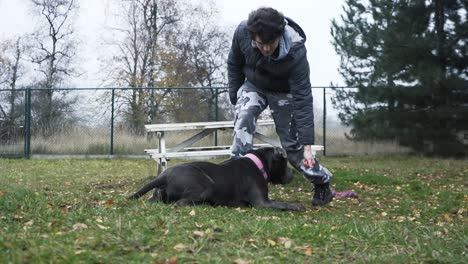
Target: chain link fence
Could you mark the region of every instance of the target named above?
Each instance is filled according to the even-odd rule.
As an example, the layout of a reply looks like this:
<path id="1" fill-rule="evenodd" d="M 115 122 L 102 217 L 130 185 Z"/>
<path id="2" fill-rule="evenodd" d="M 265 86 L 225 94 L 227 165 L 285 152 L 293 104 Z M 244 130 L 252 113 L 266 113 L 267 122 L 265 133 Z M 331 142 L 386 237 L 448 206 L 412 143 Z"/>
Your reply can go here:
<path id="1" fill-rule="evenodd" d="M 56 89 L 50 90 L 33 88 L 12 90 L 0 90 L 0 157 L 44 158 L 49 157 L 110 157 L 121 156 L 146 157 L 144 149 L 157 147 L 156 140 L 147 136 L 144 130 L 144 124 L 151 123 L 196 122 L 224 120 L 233 120 L 233 108 L 229 103 L 226 87 L 199 88 L 180 88 L 94 88 Z M 333 87 L 313 87 L 316 142 L 325 146 L 324 155 L 344 155 L 406 152 L 405 149 L 392 142 L 379 143 L 351 141 L 346 135 L 351 130 L 339 122 L 337 110 L 333 109 L 330 98 L 334 95 Z M 231 145 L 231 131 L 225 131 L 200 142 L 199 145 L 210 144 Z M 173 133 L 172 137 L 179 139 L 190 136 L 182 133 Z M 274 135 L 274 128 L 267 128 L 263 133 Z M 271 118 L 269 111 L 265 111 L 261 118 Z"/>

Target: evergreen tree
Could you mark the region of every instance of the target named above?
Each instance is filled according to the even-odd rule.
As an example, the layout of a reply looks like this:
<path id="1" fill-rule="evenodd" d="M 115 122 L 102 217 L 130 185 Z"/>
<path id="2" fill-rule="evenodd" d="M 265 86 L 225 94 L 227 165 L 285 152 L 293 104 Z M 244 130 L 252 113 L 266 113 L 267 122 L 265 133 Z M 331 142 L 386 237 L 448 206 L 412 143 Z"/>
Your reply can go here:
<path id="1" fill-rule="evenodd" d="M 334 47 L 341 58 L 340 72 L 345 79 L 348 86 L 358 88 L 353 90 L 338 89 L 333 102 L 340 112 L 340 119 L 346 124 L 352 127 L 351 136 L 356 139 L 375 140 L 394 140 L 419 152 L 447 155 L 466 155 L 468 148 L 465 136 L 468 132 L 468 88 L 467 49 L 466 45 L 468 33 L 467 14 L 467 0 L 346 0 L 341 21 L 333 20 L 331 29 Z"/>

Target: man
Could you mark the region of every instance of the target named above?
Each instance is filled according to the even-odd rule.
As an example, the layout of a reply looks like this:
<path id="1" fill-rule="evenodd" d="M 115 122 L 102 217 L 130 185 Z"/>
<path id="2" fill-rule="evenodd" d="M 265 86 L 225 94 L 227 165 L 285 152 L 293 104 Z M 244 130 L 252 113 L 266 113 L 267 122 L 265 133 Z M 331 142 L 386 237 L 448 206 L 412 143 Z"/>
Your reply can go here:
<path id="1" fill-rule="evenodd" d="M 333 197 L 329 187 L 330 175 L 317 164 L 310 147 L 314 144 L 314 120 L 309 67 L 306 55 L 305 41 L 306 37 L 304 32 L 299 25 L 273 8 L 262 7 L 250 13 L 247 21 L 241 22 L 235 31 L 228 60 L 229 95 L 231 103 L 236 106 L 236 114 L 233 144 L 231 148 L 233 158 L 240 157 L 252 148 L 256 121 L 261 112 L 269 106 L 275 123 L 276 131 L 280 139 L 282 146 L 286 151 L 290 163 L 315 185 L 315 193 L 312 201 L 312 205 L 324 205 L 330 202 Z"/>

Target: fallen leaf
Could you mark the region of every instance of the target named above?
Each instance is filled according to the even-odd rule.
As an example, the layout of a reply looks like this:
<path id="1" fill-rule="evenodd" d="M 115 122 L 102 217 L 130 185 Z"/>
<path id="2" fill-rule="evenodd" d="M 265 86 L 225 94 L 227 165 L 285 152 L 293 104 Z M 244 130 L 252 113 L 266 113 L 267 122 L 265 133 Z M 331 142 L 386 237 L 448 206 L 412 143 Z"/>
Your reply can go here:
<path id="1" fill-rule="evenodd" d="M 65 214 L 71 211 L 72 206 L 70 205 L 61 205 L 60 208 L 60 212 L 63 214 Z"/>
<path id="2" fill-rule="evenodd" d="M 23 216 L 17 215 L 16 215 L 12 218 L 16 221 L 19 222 L 23 222 L 25 220 Z"/>
<path id="3" fill-rule="evenodd" d="M 311 247 L 309 246 L 296 246 L 294 249 L 301 252 L 305 255 L 307 256 L 311 256 L 313 253 L 313 251 Z"/>
<path id="4" fill-rule="evenodd" d="M 387 216 L 387 213 L 386 212 L 382 212 L 381 215 L 383 216 Z"/>
<path id="5" fill-rule="evenodd" d="M 445 221 L 449 222 L 453 222 L 453 220 L 448 214 L 444 214 L 443 217 Z"/>
<path id="6" fill-rule="evenodd" d="M 23 227 L 24 230 L 26 230 L 30 228 L 34 223 L 34 220 L 29 220 L 31 221 L 26 222 Z"/>
<path id="7" fill-rule="evenodd" d="M 82 223 L 77 223 L 72 226 L 72 227 L 74 231 L 83 230 L 81 229 L 86 229 L 89 227 L 86 224 Z"/>
<path id="8" fill-rule="evenodd" d="M 313 250 L 312 252 L 312 248 L 308 247 L 309 248 L 305 248 L 304 251 L 303 251 L 306 256 L 312 256 Z"/>
<path id="9" fill-rule="evenodd" d="M 114 203 L 115 202 L 111 199 L 109 199 L 104 203 L 104 207 L 107 209 L 110 209 Z"/>
<path id="10" fill-rule="evenodd" d="M 109 229 L 109 227 L 98 224 L 96 224 L 100 229 L 105 230 Z"/>
<path id="11" fill-rule="evenodd" d="M 273 247 L 276 246 L 276 242 L 272 240 L 268 239 L 267 238 L 267 242 Z"/>
<path id="12" fill-rule="evenodd" d="M 174 246 L 174 248 L 175 250 L 180 251 L 184 249 L 185 247 L 185 245 L 181 243 L 180 243 Z"/>
<path id="13" fill-rule="evenodd" d="M 279 237 L 278 240 L 279 243 L 281 244 L 287 249 L 291 248 L 292 242 L 290 239 L 283 237 Z"/>
<path id="14" fill-rule="evenodd" d="M 193 234 L 195 237 L 204 237 L 205 233 L 201 231 L 194 231 Z"/>
<path id="15" fill-rule="evenodd" d="M 244 210 L 239 207 L 235 209 L 237 211 L 243 213 L 247 211 L 245 210 Z"/>
<path id="16" fill-rule="evenodd" d="M 234 264 L 249 264 L 250 262 L 246 260 L 240 259 L 236 259 L 235 261 L 234 259 Z"/>
<path id="17" fill-rule="evenodd" d="M 4 194 L 4 192 L 2 191 L 0 191 L 0 196 L 1 198 Z"/>
<path id="18" fill-rule="evenodd" d="M 196 214 L 195 210 L 191 209 L 193 210 L 188 214 L 191 216 L 195 216 Z"/>
<path id="19" fill-rule="evenodd" d="M 406 219 L 406 217 L 404 216 L 399 216 L 396 218 L 398 222 L 404 222 Z"/>
<path id="20" fill-rule="evenodd" d="M 177 258 L 178 257 L 174 256 L 172 257 L 171 257 L 167 263 L 170 264 L 177 264 Z"/>

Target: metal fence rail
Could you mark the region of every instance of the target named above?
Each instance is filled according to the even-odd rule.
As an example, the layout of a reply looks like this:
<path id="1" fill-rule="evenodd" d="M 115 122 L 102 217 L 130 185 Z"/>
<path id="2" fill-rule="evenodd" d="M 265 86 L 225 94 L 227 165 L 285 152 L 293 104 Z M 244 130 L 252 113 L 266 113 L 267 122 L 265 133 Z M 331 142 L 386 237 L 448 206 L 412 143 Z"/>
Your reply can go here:
<path id="1" fill-rule="evenodd" d="M 85 157 L 144 156 L 143 150 L 156 142 L 131 126 L 144 128 L 142 121 L 129 124 L 128 100 L 136 91 L 152 95 L 161 91 L 172 92 L 171 96 L 188 100 L 188 104 L 196 108 L 198 104 L 205 106 L 198 98 L 193 98 L 193 91 L 200 91 L 209 89 L 214 92 L 214 108 L 209 110 L 203 120 L 189 120 L 193 121 L 217 121 L 221 118 L 232 120 L 232 111 L 233 107 L 228 104 L 227 87 L 162 87 L 160 88 L 78 88 L 56 89 L 49 90 L 55 93 L 51 100 L 70 102 L 70 106 L 65 105 L 57 114 L 60 119 L 49 118 L 55 125 L 47 124 L 47 119 L 41 120 L 41 116 L 37 114 L 39 106 L 46 107 L 40 101 L 46 89 L 32 88 L 14 90 L 17 96 L 15 100 L 16 112 L 14 120 L 9 120 L 6 114 L 11 110 L 8 99 L 13 90 L 0 90 L 0 105 L 4 114 L 0 119 L 0 157 L 21 157 L 25 158 L 38 157 Z M 343 135 L 350 129 L 340 125 L 337 116 L 337 111 L 331 107 L 330 99 L 333 94 L 333 87 L 313 87 L 316 134 L 316 143 L 325 145 L 324 155 L 346 155 L 358 152 L 355 145 L 351 151 L 343 145 L 354 144 Z M 231 135 L 227 133 L 222 133 L 206 140 L 214 140 L 210 143 L 230 145 L 231 141 Z M 382 152 L 389 152 L 402 151 L 399 147 L 393 145 Z M 372 145 L 366 146 L 360 146 L 365 153 L 374 151 Z M 37 123 L 51 130 L 45 132 L 39 128 Z M 156 112 L 153 122 L 163 114 Z M 173 137 L 183 137 L 186 135 L 176 133 Z M 166 109 L 164 114 L 168 115 L 170 111 Z M 168 118 L 165 122 L 172 122 Z M 178 109 L 172 109 L 176 113 Z M 273 130 L 269 132 L 274 134 Z"/>

